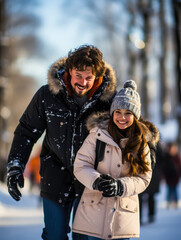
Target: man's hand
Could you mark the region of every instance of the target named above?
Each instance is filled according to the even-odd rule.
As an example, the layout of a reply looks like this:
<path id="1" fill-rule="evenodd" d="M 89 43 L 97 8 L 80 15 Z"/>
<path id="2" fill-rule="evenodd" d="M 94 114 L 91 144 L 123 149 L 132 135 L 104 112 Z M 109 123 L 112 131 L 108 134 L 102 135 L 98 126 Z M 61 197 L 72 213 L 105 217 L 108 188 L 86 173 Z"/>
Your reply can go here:
<path id="1" fill-rule="evenodd" d="M 20 200 L 22 195 L 21 194 L 18 188 L 18 184 L 20 188 L 23 188 L 24 186 L 24 179 L 22 171 L 19 167 L 12 167 L 8 170 L 7 177 L 7 185 L 9 194 L 17 201 L 19 201 Z"/>

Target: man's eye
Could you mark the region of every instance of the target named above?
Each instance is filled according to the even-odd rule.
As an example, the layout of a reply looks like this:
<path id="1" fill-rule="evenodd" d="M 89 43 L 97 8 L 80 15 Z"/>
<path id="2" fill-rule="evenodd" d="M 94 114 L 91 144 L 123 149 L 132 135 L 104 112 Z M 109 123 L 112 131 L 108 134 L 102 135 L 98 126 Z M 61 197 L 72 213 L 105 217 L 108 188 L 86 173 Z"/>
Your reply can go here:
<path id="1" fill-rule="evenodd" d="M 85 80 L 90 81 L 93 79 L 90 77 Z"/>

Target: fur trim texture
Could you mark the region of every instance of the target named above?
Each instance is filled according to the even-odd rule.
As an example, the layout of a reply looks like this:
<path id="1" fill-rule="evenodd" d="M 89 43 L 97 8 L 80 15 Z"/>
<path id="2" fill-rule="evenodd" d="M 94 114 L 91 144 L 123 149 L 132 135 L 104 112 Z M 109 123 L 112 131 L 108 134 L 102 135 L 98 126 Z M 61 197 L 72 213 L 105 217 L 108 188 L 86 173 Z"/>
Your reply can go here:
<path id="1" fill-rule="evenodd" d="M 48 72 L 48 82 L 50 90 L 53 94 L 58 94 L 63 88 L 61 81 L 58 79 L 57 75 L 57 71 L 61 69 L 61 68 L 65 68 L 65 66 L 66 58 L 61 58 L 63 59 L 60 59 L 53 64 L 51 66 Z M 113 97 L 114 94 L 116 89 L 116 78 L 115 73 L 112 67 L 106 62 L 105 63 L 105 77 L 106 75 L 109 80 L 109 83 L 105 88 L 99 100 L 106 101 Z"/>
<path id="2" fill-rule="evenodd" d="M 87 120 L 86 126 L 89 131 L 93 128 L 98 127 L 103 129 L 107 129 L 108 123 L 110 116 L 109 112 L 107 110 L 106 112 L 102 112 L 94 113 L 92 115 L 91 114 Z"/>
<path id="3" fill-rule="evenodd" d="M 107 111 L 108 112 L 95 113 L 89 116 L 86 126 L 89 131 L 93 128 L 97 127 L 99 128 L 106 129 L 107 131 L 108 122 L 110 117 L 110 113 Z M 140 121 L 139 121 L 143 130 L 145 133 L 147 142 L 153 143 L 151 144 L 156 147 L 157 144 L 159 140 L 160 136 L 159 130 L 158 129 L 154 124 L 149 121 L 143 120 L 142 117 Z"/>

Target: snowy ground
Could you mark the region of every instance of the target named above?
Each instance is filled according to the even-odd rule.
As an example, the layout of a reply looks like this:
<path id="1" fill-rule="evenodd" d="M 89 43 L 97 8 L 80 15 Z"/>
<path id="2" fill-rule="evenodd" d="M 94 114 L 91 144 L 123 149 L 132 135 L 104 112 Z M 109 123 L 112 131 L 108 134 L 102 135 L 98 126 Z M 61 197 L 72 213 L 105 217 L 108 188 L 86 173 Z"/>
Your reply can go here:
<path id="1" fill-rule="evenodd" d="M 23 197 L 21 201 L 17 202 L 12 199 L 7 192 L 6 186 L 0 183 L 0 240 L 10 240 L 14 239 L 23 240 L 37 240 L 41 239 L 41 233 L 43 225 L 43 218 L 42 207 L 37 194 L 31 195 L 26 188 L 23 192 Z M 163 183 L 160 192 L 157 196 L 157 217 L 155 222 L 151 224 L 146 224 L 141 227 L 141 235 L 140 240 L 180 240 L 181 238 L 181 182 L 179 185 L 179 208 L 175 209 L 174 208 L 168 209 L 166 208 L 166 204 L 164 200 L 166 193 L 165 185 Z M 145 222 L 147 220 L 145 211 Z"/>

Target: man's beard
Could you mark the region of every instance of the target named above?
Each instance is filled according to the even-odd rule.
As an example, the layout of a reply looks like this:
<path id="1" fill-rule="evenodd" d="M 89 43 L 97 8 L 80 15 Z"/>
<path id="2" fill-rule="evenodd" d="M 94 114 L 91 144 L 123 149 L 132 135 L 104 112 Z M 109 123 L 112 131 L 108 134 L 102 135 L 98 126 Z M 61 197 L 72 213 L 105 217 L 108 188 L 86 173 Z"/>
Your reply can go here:
<path id="1" fill-rule="evenodd" d="M 83 87 L 81 85 L 77 84 L 75 84 L 75 88 L 72 87 L 73 92 L 76 96 L 81 98 L 85 96 L 86 94 L 87 96 L 88 91 L 86 91 L 86 92 L 82 94 L 77 92 L 75 89 L 78 85 L 78 87 Z M 84 88 L 84 90 L 88 89 L 87 84 Z"/>

